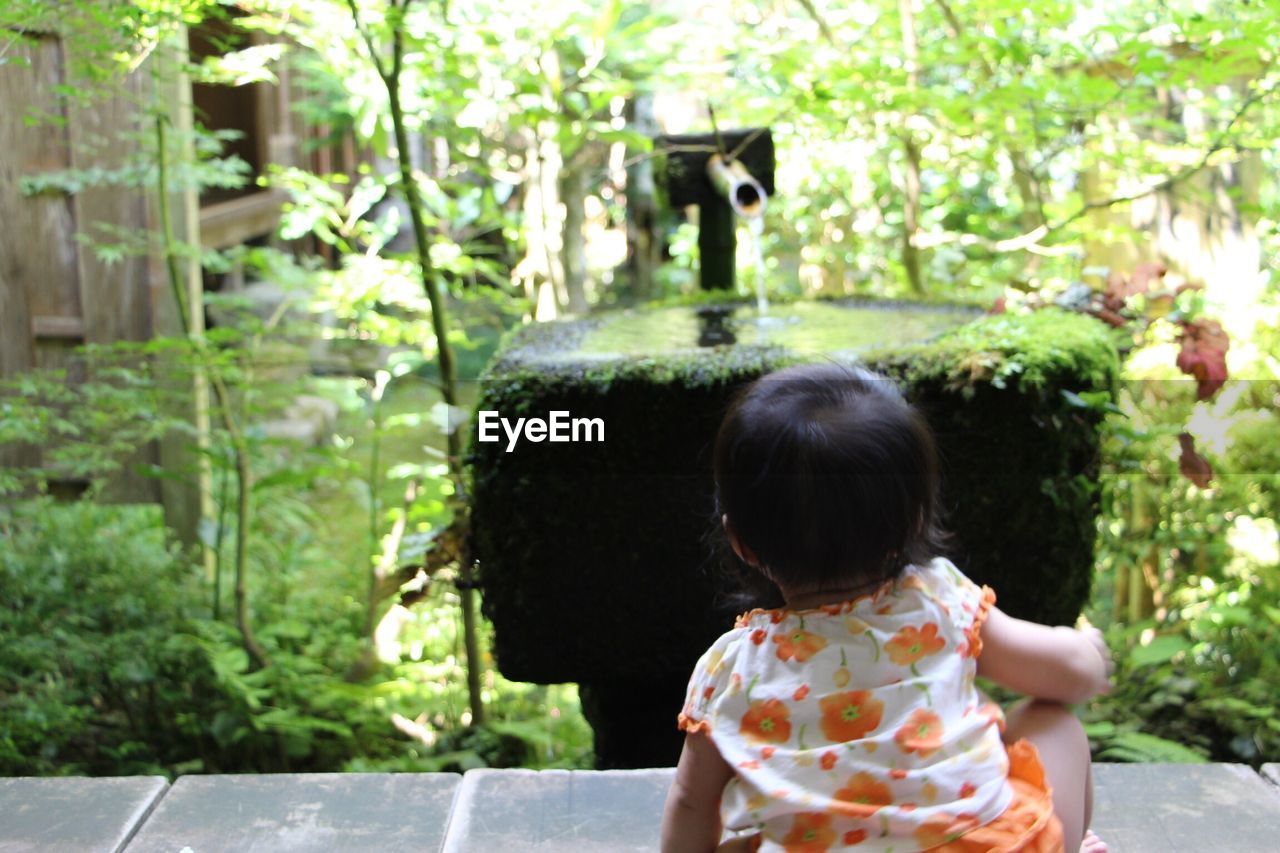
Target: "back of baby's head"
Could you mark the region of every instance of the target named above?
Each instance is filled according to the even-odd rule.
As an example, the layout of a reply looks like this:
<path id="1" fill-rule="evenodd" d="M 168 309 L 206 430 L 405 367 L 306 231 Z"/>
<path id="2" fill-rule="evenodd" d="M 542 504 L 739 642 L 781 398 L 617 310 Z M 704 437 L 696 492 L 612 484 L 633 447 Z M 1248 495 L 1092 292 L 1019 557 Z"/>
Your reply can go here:
<path id="1" fill-rule="evenodd" d="M 906 564 L 922 564 L 942 553 L 944 537 L 938 518 L 938 458 L 932 434 L 923 416 L 907 402 L 892 381 L 865 369 L 832 364 L 792 367 L 762 377 L 742 392 L 727 412 L 717 436 L 714 454 L 717 508 L 766 575 L 785 590 L 838 589 L 895 576 Z"/>

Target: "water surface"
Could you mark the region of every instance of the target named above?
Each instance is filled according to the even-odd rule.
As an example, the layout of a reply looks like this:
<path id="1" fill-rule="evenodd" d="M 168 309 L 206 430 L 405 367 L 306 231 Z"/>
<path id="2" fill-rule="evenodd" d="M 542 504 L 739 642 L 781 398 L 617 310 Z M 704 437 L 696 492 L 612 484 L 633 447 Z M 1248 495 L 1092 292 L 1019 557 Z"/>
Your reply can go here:
<path id="1" fill-rule="evenodd" d="M 714 306 L 701 308 L 683 307 L 616 311 L 593 325 L 570 354 L 588 358 L 628 357 L 688 353 L 719 345 L 779 346 L 801 354 L 862 354 L 878 346 L 926 340 L 975 318 L 971 310 L 952 307 L 898 303 L 879 305 L 863 303 L 801 302 L 774 306 L 763 316 L 753 307 Z"/>

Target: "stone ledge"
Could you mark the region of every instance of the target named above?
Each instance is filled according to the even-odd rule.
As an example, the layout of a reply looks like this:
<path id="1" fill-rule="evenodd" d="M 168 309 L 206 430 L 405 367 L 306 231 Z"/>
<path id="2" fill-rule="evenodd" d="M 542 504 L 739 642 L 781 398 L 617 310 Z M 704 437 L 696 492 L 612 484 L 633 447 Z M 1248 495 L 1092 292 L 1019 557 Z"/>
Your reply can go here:
<path id="1" fill-rule="evenodd" d="M 300 774 L 182 777 L 169 788 L 162 777 L 0 779 L 0 853 L 53 850 L 116 853 L 248 851 L 446 851 L 450 853 L 585 853 L 589 851 L 656 851 L 661 813 L 674 769 L 646 770 L 586 771 L 474 770 L 464 774 Z M 1280 825 L 1280 790 L 1244 765 L 1095 764 L 1095 829 L 1116 853 L 1269 853 L 1277 849 L 1275 837 Z M 1280 786 L 1280 765 L 1265 765 L 1262 774 Z"/>
<path id="2" fill-rule="evenodd" d="M 660 816 L 675 770 L 668 769 L 587 771 L 475 770 L 466 773 L 450 822 L 443 850 L 447 853 L 511 853 L 515 851 L 650 851 L 658 849 Z"/>
<path id="3" fill-rule="evenodd" d="M 1107 843 L 1111 853 L 1194 853 L 1217 850 L 1226 853 L 1268 853 L 1277 849 L 1277 831 L 1280 827 L 1280 798 L 1265 780 L 1243 764 L 1094 764 L 1095 808 L 1093 828 Z"/>
<path id="4" fill-rule="evenodd" d="M 223 775 L 185 776 L 178 779 L 127 848 L 130 853 L 175 853 L 189 847 L 193 853 L 220 851 L 337 851 L 341 850 L 416 851 L 439 849 L 461 779 L 457 774 L 333 774 Z"/>
<path id="5" fill-rule="evenodd" d="M 11 853 L 18 851 L 45 850 L 83 851 L 87 853 L 114 853 L 123 849 L 166 791 L 168 784 L 163 776 L 100 778 L 72 777 L 20 777 L 0 778 L 0 852 Z"/>
<path id="6" fill-rule="evenodd" d="M 1262 765 L 1261 772 L 1264 778 L 1274 785 L 1280 788 L 1280 763 L 1270 763 Z"/>

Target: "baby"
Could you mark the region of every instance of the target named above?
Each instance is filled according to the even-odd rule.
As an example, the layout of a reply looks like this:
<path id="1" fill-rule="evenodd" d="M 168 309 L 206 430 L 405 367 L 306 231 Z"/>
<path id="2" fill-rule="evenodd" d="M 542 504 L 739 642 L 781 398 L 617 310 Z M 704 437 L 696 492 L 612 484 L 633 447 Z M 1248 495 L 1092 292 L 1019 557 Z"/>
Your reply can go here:
<path id="1" fill-rule="evenodd" d="M 1037 625 L 1001 613 L 990 588 L 975 585 L 941 554 L 948 535 L 939 527 L 938 460 L 930 429 L 889 380 L 861 369 L 823 364 L 791 368 L 761 378 L 738 397 L 722 422 L 713 452 L 718 510 L 732 550 L 780 589 L 785 607 L 749 611 L 701 657 L 695 668 L 679 723 L 687 737 L 662 822 L 662 851 L 857 849 L 884 853 L 1107 850 L 1088 829 L 1091 811 L 1090 755 L 1083 728 L 1063 703 L 1080 702 L 1109 689 L 1111 661 L 1099 631 Z M 976 674 L 1029 696 L 1006 715 L 974 686 Z M 741 833 L 720 844 L 724 827 Z"/>

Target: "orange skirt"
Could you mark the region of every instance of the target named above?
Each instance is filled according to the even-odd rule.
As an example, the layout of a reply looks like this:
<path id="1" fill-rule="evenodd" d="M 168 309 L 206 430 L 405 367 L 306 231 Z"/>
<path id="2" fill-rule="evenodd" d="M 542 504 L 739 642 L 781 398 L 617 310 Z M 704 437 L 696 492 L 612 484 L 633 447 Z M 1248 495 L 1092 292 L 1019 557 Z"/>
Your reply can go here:
<path id="1" fill-rule="evenodd" d="M 1057 853 L 1064 851 L 1063 825 L 1053 812 L 1052 791 L 1048 783 L 1036 747 L 1024 738 L 1007 745 L 1009 761 L 1009 781 L 1014 793 L 1010 806 L 992 822 L 973 829 L 954 841 L 928 849 L 928 853 Z"/>

